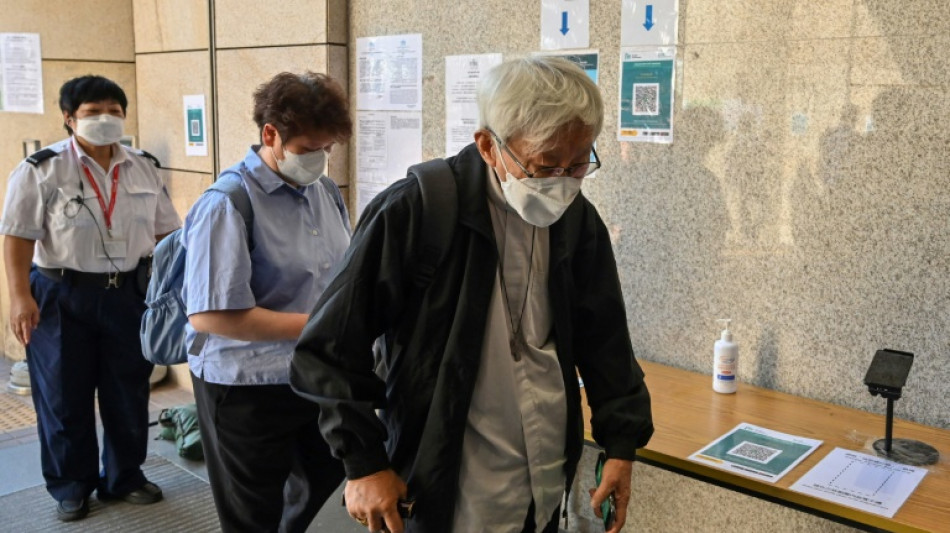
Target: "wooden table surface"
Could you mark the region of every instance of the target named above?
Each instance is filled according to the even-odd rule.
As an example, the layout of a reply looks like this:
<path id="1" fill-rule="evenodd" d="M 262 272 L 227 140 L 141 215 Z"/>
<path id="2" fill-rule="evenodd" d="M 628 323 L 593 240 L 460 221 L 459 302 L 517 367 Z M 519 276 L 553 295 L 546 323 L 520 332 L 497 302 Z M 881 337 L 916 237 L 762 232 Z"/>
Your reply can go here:
<path id="1" fill-rule="evenodd" d="M 918 439 L 936 448 L 942 454 L 937 464 L 926 467 L 929 472 L 892 519 L 876 515 L 789 490 L 790 486 L 836 447 L 873 454 L 869 443 L 884 436 L 885 420 L 883 414 L 875 414 L 740 383 L 737 394 L 718 394 L 711 390 L 711 376 L 640 360 L 652 398 L 655 434 L 639 455 L 648 463 L 685 472 L 700 479 L 733 487 L 765 498 L 831 515 L 869 526 L 897 532 L 950 531 L 950 431 L 894 418 L 894 438 Z M 824 441 L 821 446 L 777 482 L 771 483 L 738 475 L 688 460 L 689 456 L 743 422 L 781 432 Z M 590 414 L 585 402 L 585 423 L 590 441 Z M 895 402 L 895 411 L 899 416 L 901 399 Z M 885 399 L 880 399 L 881 413 L 885 410 Z M 946 398 L 933 401 L 946 403 Z"/>

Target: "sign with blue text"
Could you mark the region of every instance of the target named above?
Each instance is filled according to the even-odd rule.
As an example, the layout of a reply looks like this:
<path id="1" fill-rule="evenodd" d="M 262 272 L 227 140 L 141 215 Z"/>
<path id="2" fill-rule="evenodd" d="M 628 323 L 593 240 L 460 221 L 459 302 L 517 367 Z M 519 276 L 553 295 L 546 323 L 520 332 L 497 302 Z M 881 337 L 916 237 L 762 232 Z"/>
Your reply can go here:
<path id="1" fill-rule="evenodd" d="M 542 0 L 541 7 L 541 49 L 546 50 L 585 48 L 589 47 L 589 0 Z"/>

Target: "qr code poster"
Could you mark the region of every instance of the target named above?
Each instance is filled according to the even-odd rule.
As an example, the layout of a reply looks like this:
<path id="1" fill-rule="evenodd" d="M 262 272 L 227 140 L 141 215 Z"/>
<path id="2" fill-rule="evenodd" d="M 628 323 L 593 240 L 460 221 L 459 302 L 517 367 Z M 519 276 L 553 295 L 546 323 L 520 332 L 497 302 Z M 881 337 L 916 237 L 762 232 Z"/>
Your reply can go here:
<path id="1" fill-rule="evenodd" d="M 186 156 L 208 156 L 205 98 L 203 94 L 198 95 L 184 95 L 183 100 L 185 127 L 185 150 Z"/>
<path id="2" fill-rule="evenodd" d="M 668 47 L 650 49 L 621 49 L 621 71 L 618 139 L 622 141 L 666 143 L 672 143 L 672 125 L 673 89 L 675 48 Z"/>
<path id="3" fill-rule="evenodd" d="M 798 464 L 823 442 L 822 441 L 781 433 L 749 424 L 741 424 L 706 447 L 690 456 L 691 460 L 749 477 L 775 482 Z"/>

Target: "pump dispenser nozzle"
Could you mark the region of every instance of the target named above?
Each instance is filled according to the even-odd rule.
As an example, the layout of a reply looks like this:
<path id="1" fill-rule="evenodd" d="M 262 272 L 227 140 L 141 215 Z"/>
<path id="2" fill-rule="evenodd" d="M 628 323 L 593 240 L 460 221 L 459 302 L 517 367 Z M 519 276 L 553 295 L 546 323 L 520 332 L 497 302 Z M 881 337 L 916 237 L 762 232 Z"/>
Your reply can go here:
<path id="1" fill-rule="evenodd" d="M 731 319 L 717 319 L 717 322 L 723 325 L 723 329 L 721 335 L 721 340 L 726 341 L 732 341 L 732 332 L 728 329 Z"/>

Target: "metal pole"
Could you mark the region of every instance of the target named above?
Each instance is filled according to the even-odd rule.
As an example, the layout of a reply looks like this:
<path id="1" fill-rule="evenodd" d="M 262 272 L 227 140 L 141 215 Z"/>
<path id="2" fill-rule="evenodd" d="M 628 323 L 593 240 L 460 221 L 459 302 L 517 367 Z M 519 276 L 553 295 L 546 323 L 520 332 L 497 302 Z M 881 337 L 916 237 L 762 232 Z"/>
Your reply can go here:
<path id="1" fill-rule="evenodd" d="M 887 401 L 886 424 L 885 447 L 885 454 L 890 455 L 892 444 L 893 421 L 894 399 L 888 397 Z"/>

